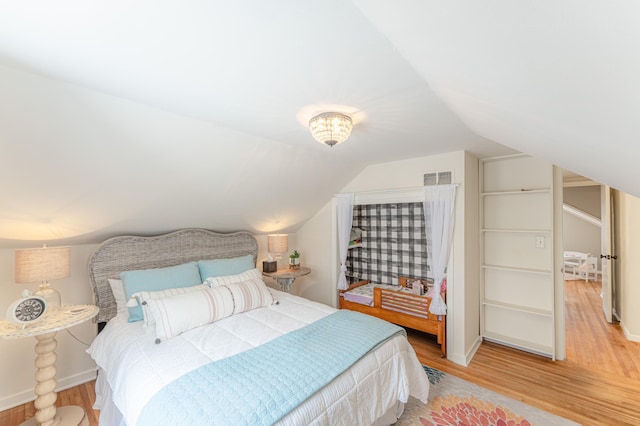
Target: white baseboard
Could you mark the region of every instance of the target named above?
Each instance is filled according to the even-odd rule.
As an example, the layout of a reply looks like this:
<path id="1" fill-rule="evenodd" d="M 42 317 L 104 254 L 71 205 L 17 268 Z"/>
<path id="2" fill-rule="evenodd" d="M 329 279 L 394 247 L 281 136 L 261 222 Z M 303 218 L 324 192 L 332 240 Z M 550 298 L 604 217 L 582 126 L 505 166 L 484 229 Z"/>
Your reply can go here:
<path id="1" fill-rule="evenodd" d="M 628 340 L 636 342 L 640 342 L 640 335 L 638 335 L 630 333 L 623 322 L 620 322 L 620 325 L 623 331 L 625 336 Z"/>
<path id="2" fill-rule="evenodd" d="M 455 363 L 466 367 L 468 364 L 465 363 L 466 361 L 465 357 L 463 355 L 459 355 L 453 354 L 451 355 L 447 355 L 447 359 Z"/>
<path id="3" fill-rule="evenodd" d="M 35 396 L 34 389 L 36 384 L 34 380 L 33 388 L 5 397 L 0 399 L 0 411 L 3 411 L 35 400 Z M 56 392 L 58 392 L 96 379 L 97 372 L 96 369 L 92 369 L 69 377 L 58 379 L 57 380 Z"/>
<path id="4" fill-rule="evenodd" d="M 466 361 L 465 366 L 468 366 L 471 361 L 479 349 L 482 343 L 482 337 L 478 336 L 475 341 L 471 348 L 467 352 L 466 357 Z"/>
<path id="5" fill-rule="evenodd" d="M 447 353 L 447 359 L 457 364 L 467 367 L 478 350 L 483 340 L 478 336 L 471 348 L 464 354 Z"/>

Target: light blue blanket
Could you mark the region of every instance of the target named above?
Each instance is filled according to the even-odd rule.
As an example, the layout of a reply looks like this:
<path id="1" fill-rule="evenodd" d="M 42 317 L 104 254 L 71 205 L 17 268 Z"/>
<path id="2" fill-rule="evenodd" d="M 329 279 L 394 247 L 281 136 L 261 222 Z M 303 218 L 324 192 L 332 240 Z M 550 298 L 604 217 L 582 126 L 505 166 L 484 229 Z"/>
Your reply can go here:
<path id="1" fill-rule="evenodd" d="M 405 333 L 402 328 L 370 316 L 351 311 L 341 310 L 300 329 L 282 336 L 260 346 L 203 366 L 177 379 L 158 392 L 145 406 L 139 418 L 138 426 L 181 425 L 272 425 L 347 369 L 371 350 L 398 333 Z"/>

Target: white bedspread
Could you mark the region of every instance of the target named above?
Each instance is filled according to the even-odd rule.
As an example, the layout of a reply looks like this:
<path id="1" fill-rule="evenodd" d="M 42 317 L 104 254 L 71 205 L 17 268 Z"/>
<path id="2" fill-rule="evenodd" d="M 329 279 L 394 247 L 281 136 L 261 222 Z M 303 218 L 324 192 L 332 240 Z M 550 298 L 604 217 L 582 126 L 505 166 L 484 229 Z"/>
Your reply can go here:
<path id="1" fill-rule="evenodd" d="M 113 395 L 113 401 L 128 425 L 135 425 L 142 408 L 158 390 L 181 375 L 214 360 L 218 360 L 264 343 L 288 332 L 299 328 L 333 312 L 333 308 L 291 295 L 273 290 L 279 304 L 233 316 L 209 325 L 197 328 L 159 344 L 154 344 L 155 336 L 152 327 L 144 328 L 142 322 L 127 323 L 126 317 L 117 317 L 110 321 L 87 351 L 103 371 Z M 376 349 L 284 418 L 278 424 L 297 425 L 371 424 L 399 402 L 406 403 L 410 394 L 426 403 L 430 383 L 406 338 L 398 336 Z"/>

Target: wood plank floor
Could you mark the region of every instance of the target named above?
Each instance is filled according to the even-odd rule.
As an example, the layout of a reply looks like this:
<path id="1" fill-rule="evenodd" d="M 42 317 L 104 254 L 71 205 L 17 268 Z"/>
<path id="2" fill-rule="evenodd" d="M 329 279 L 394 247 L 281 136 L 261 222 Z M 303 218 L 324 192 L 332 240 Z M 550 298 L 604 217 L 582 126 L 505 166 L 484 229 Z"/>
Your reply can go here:
<path id="1" fill-rule="evenodd" d="M 602 309 L 601 288 L 601 282 L 588 282 L 577 280 L 573 281 L 565 281 L 565 291 L 566 351 L 567 359 L 585 367 L 640 380 L 640 343 L 627 340 L 619 323 L 610 324 L 606 322 Z"/>
<path id="2" fill-rule="evenodd" d="M 640 344 L 626 341 L 618 324 L 607 324 L 601 313 L 600 283 L 567 280 L 566 284 L 567 360 L 554 362 L 549 359 L 492 343 L 484 342 L 468 368 L 460 366 L 440 357 L 439 347 L 432 336 L 409 330 L 409 338 L 421 362 L 513 398 L 585 425 L 640 425 Z M 91 426 L 97 426 L 99 412 L 90 408 L 95 400 L 94 381 L 58 393 L 57 405 L 80 405 L 86 408 Z M 0 425 L 13 426 L 34 415 L 33 403 L 28 403 L 0 413 Z"/>
<path id="3" fill-rule="evenodd" d="M 76 405 L 83 407 L 86 411 L 91 426 L 98 426 L 99 411 L 95 410 L 91 408 L 95 400 L 95 380 L 57 393 L 57 397 L 56 406 Z M 0 412 L 0 425 L 5 426 L 16 426 L 35 415 L 35 410 L 33 402 L 31 402 Z"/>

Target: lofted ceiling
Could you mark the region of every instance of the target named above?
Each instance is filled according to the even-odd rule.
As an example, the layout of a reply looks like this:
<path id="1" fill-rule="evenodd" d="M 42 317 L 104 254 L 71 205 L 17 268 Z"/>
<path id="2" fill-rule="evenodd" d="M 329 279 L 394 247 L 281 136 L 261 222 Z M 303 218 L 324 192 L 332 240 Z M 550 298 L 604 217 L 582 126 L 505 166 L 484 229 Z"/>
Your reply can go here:
<path id="1" fill-rule="evenodd" d="M 93 243 L 118 233 L 155 233 L 183 227 L 203 227 L 226 231 L 242 229 L 260 233 L 296 230 L 367 165 L 461 150 L 485 157 L 523 151 L 633 194 L 640 195 L 640 173 L 633 163 L 639 157 L 640 145 L 633 138 L 640 130 L 632 112 L 639 110 L 639 6 L 632 2 L 449 1 L 316 0 L 310 1 L 116 1 L 39 1 L 5 2 L 0 6 L 0 175 L 3 189 L 0 201 L 0 245 L 11 246 L 46 240 Z M 333 109 L 352 114 L 356 125 L 348 141 L 331 149 L 314 141 L 305 126 L 312 114 Z"/>

